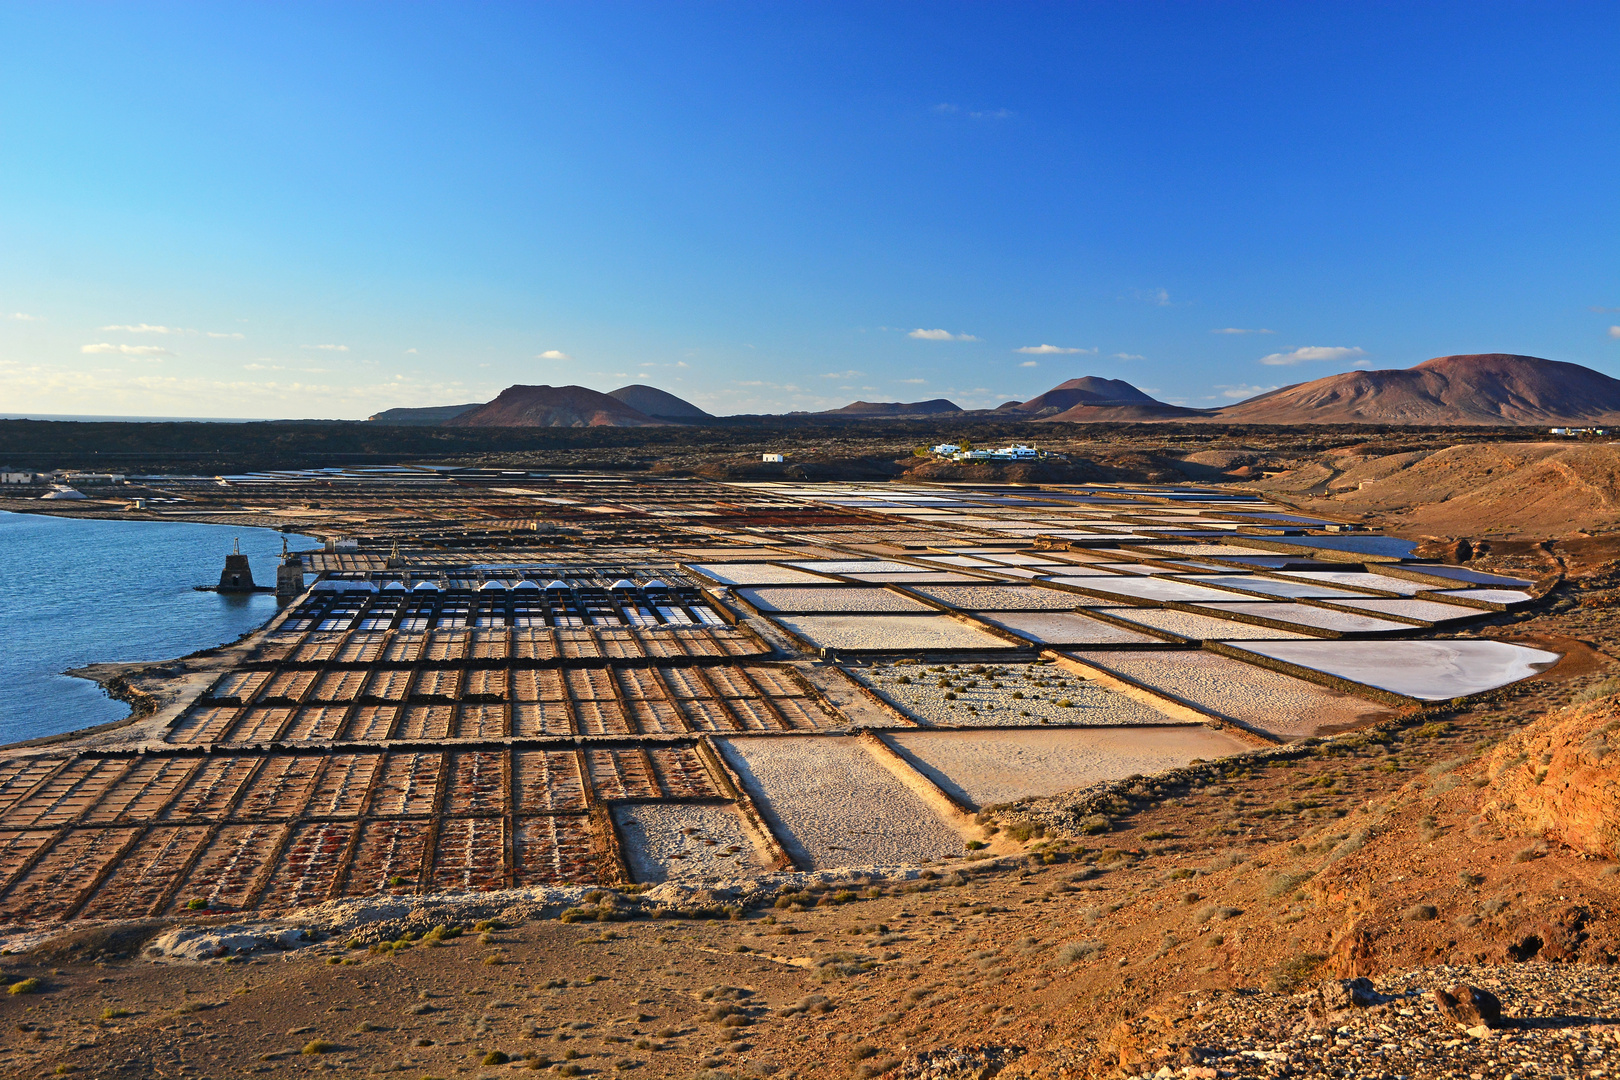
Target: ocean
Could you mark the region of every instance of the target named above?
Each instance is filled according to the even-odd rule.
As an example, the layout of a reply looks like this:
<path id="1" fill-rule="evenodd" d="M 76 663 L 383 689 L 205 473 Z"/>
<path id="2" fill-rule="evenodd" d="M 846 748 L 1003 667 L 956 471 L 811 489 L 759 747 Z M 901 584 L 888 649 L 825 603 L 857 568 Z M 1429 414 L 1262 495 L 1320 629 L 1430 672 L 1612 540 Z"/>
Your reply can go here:
<path id="1" fill-rule="evenodd" d="M 249 558 L 257 583 L 273 585 L 283 534 L 269 529 L 188 523 L 74 519 L 0 512 L 0 744 L 38 738 L 124 718 L 129 706 L 107 697 L 96 683 L 61 675 L 62 670 L 88 663 L 165 660 L 231 641 L 268 620 L 277 610 L 273 593 L 230 596 L 193 590 L 192 585 L 214 585 L 235 539 Z M 288 535 L 295 550 L 319 543 L 310 537 Z"/>

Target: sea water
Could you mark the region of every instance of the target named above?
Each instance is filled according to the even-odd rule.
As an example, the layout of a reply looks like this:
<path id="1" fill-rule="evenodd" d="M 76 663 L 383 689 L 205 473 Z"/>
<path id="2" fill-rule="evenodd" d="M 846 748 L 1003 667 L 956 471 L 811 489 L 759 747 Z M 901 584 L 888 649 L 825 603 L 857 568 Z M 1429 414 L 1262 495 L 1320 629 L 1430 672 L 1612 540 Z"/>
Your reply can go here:
<path id="1" fill-rule="evenodd" d="M 33 739 L 121 719 L 130 713 L 127 704 L 108 698 L 96 683 L 60 674 L 66 669 L 94 662 L 160 661 L 226 643 L 267 621 L 277 610 L 273 593 L 230 595 L 194 591 L 193 585 L 215 585 L 234 541 L 249 558 L 256 583 L 273 586 L 284 534 L 268 529 L 192 523 L 78 519 L 0 512 L 0 744 Z M 295 550 L 317 543 L 309 537 L 287 536 Z"/>

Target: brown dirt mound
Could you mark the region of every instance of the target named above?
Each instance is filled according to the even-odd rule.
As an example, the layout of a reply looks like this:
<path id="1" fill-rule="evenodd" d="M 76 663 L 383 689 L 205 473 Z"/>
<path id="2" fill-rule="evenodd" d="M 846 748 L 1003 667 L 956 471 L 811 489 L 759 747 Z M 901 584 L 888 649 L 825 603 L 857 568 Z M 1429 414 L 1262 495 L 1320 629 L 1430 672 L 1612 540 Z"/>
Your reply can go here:
<path id="1" fill-rule="evenodd" d="M 1515 354 L 1470 354 L 1435 358 L 1409 369 L 1347 372 L 1273 391 L 1220 410 L 1222 421 L 1265 424 L 1342 423 L 1413 424 L 1584 424 L 1620 422 L 1620 381 L 1580 365 Z"/>
<path id="2" fill-rule="evenodd" d="M 519 384 L 506 388 L 495 400 L 447 421 L 447 426 L 480 427 L 588 427 L 607 426 L 630 427 L 657 426 L 669 423 L 649 416 L 609 395 L 575 385 L 556 387 L 546 385 L 532 386 Z"/>
<path id="3" fill-rule="evenodd" d="M 1494 799 L 1484 807 L 1494 820 L 1522 834 L 1546 838 L 1587 853 L 1611 859 L 1620 854 L 1620 751 L 1620 701 L 1611 696 L 1554 712 L 1521 731 L 1494 750 L 1489 763 Z"/>

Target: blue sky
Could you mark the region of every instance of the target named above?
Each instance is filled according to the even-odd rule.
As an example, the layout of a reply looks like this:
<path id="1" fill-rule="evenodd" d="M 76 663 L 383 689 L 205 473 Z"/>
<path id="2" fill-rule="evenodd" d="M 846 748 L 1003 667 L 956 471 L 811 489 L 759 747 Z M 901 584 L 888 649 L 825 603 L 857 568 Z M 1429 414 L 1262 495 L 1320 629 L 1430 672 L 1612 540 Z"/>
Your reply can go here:
<path id="1" fill-rule="evenodd" d="M 1169 401 L 1204 406 L 1354 367 L 1402 367 L 1448 352 L 1518 351 L 1620 371 L 1620 8 L 1611 3 L 1313 3 L 903 4 L 4 4 L 0 25 L 0 412 L 359 418 L 386 407 L 485 400 L 510 383 L 657 384 L 718 413 L 828 408 L 854 400 L 949 397 L 968 408 L 1028 397 L 1077 374 L 1123 378 Z"/>

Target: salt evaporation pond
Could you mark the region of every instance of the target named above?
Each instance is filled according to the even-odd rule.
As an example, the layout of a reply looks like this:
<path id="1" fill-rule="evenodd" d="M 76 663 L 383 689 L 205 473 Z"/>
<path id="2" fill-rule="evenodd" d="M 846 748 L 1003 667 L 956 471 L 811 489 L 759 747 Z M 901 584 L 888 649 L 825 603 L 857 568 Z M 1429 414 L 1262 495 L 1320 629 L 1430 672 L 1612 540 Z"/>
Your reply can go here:
<path id="1" fill-rule="evenodd" d="M 264 593 L 232 596 L 194 591 L 193 585 L 215 584 L 234 540 L 239 540 L 259 583 L 272 585 L 284 534 L 268 529 L 190 523 L 83 519 L 0 512 L 0 610 L 5 613 L 4 647 L 0 649 L 0 742 L 8 743 L 53 735 L 124 718 L 129 706 L 107 697 L 95 683 L 62 675 L 63 670 L 94 662 L 158 661 L 232 641 L 268 620 L 276 611 L 274 596 Z M 319 543 L 310 537 L 288 536 L 295 549 Z"/>
<path id="2" fill-rule="evenodd" d="M 1560 654 L 1506 642 L 1482 640 L 1457 640 L 1246 642 L 1233 647 L 1364 685 L 1422 700 L 1444 700 L 1479 693 L 1535 675 L 1560 660 Z"/>

